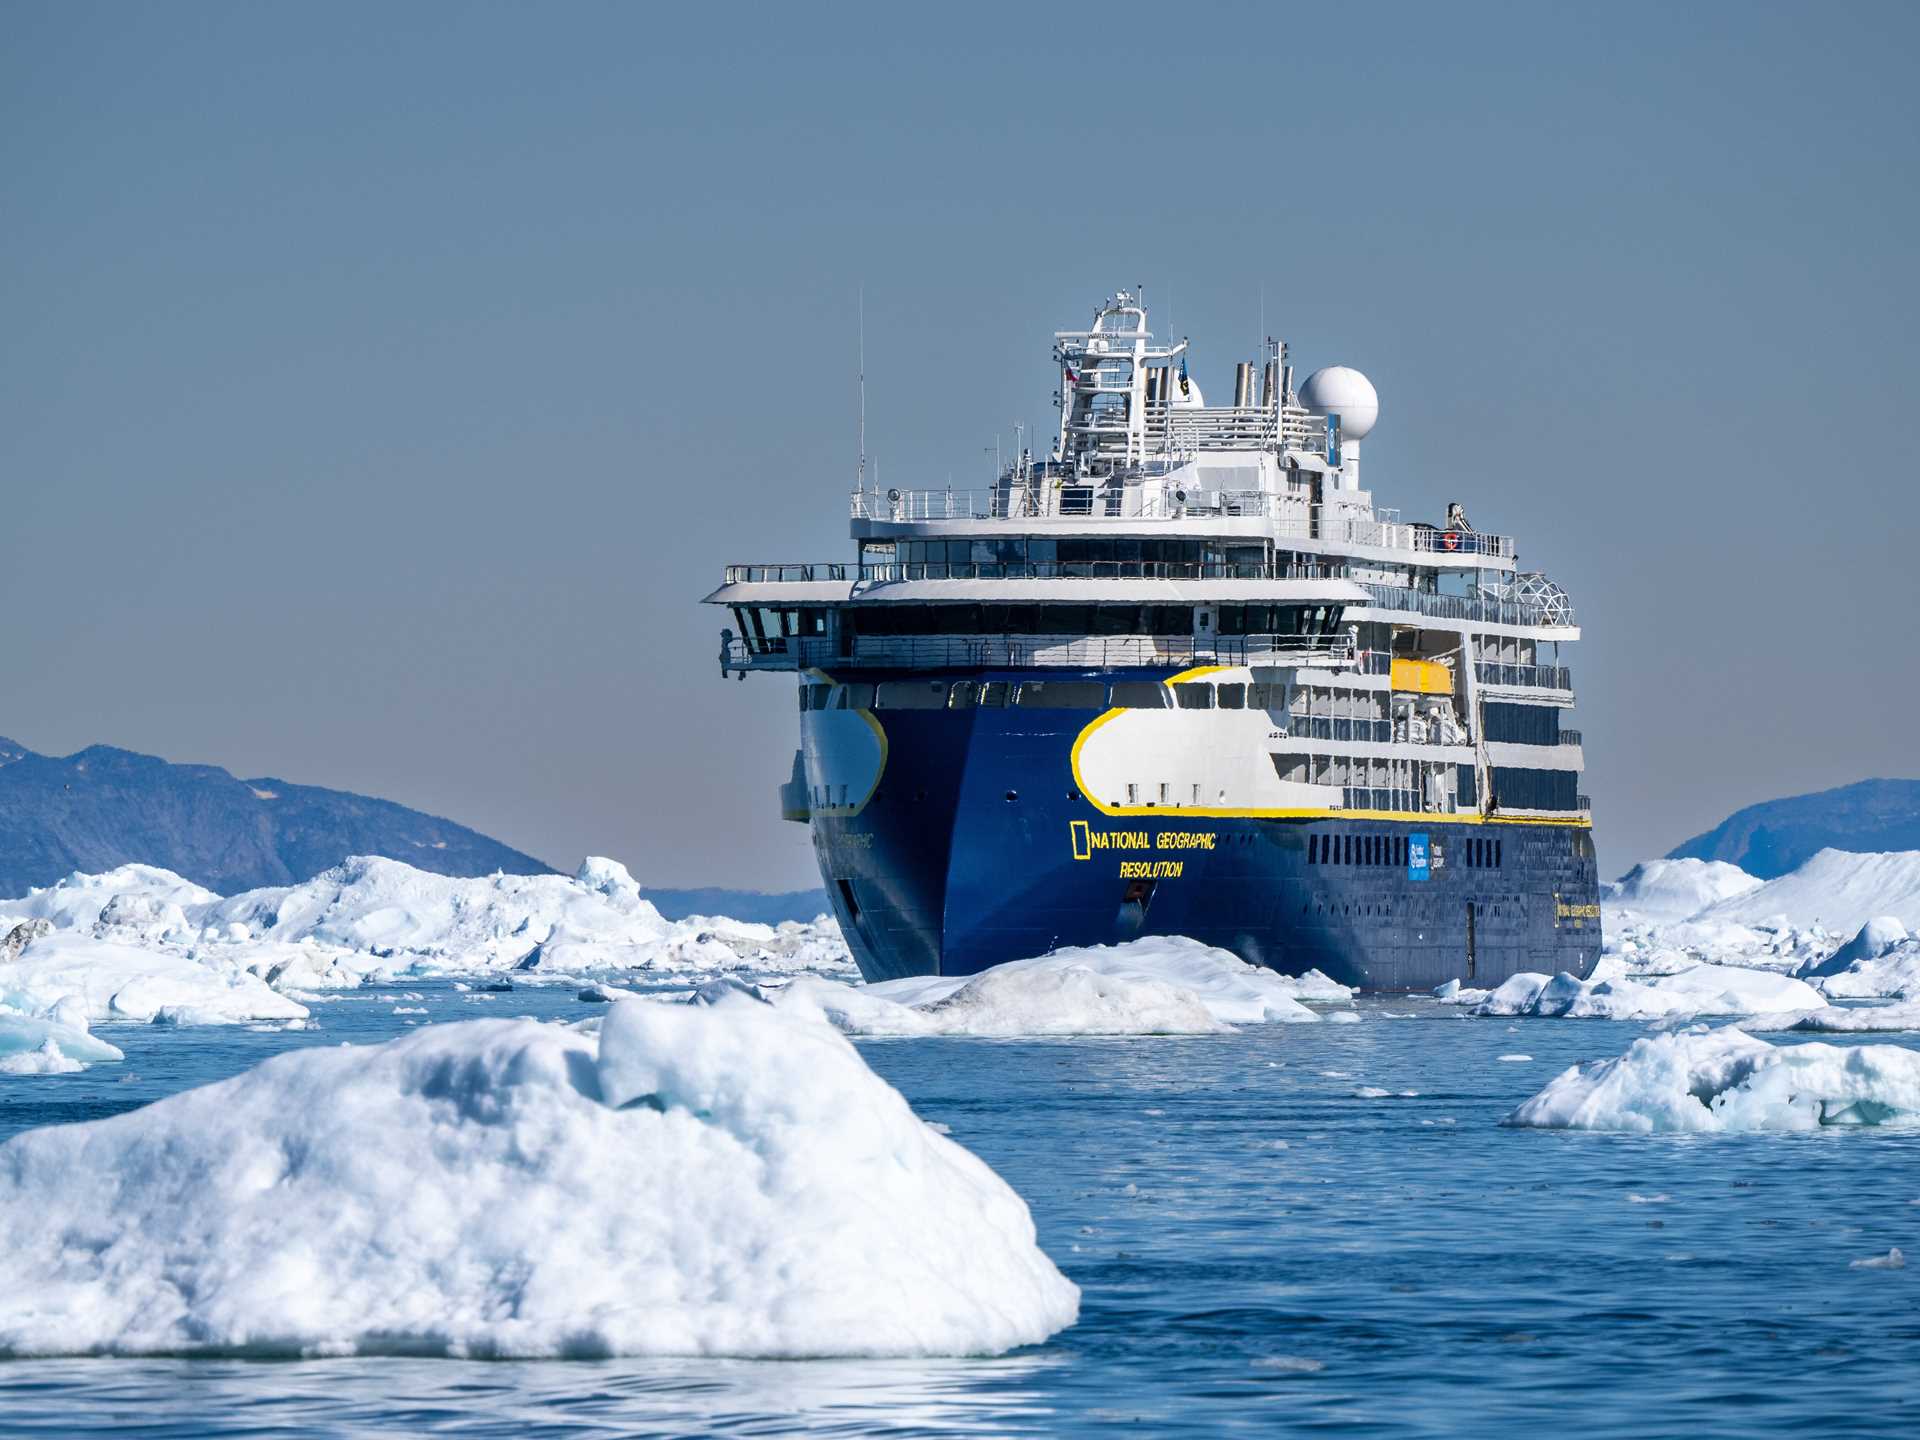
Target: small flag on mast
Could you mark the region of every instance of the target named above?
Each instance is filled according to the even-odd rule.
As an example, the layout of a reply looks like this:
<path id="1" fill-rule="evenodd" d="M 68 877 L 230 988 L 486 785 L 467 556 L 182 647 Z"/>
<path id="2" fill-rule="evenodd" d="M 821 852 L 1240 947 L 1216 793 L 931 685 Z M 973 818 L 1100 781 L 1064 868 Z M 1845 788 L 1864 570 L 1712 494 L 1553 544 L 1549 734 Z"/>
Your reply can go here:
<path id="1" fill-rule="evenodd" d="M 1190 388 L 1186 357 L 1184 352 L 1181 356 L 1179 373 L 1178 377 L 1181 393 L 1184 398 L 1190 396 Z"/>

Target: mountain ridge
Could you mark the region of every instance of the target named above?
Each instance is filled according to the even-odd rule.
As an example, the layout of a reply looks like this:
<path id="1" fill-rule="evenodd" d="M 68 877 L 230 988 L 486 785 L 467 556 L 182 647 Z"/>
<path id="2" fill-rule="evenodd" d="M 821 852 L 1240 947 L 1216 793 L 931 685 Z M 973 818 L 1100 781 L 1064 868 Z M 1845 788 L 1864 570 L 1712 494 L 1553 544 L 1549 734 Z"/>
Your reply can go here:
<path id="1" fill-rule="evenodd" d="M 128 862 L 160 866 L 219 893 L 302 882 L 355 854 L 386 855 L 436 874 L 474 876 L 501 870 L 522 874 L 554 873 L 554 867 L 470 828 L 387 800 L 273 777 L 239 778 L 220 766 L 175 762 L 116 746 L 95 743 L 64 757 L 45 756 L 12 739 L 0 736 L 0 895 L 17 896 L 76 872 L 98 873 Z"/>
<path id="2" fill-rule="evenodd" d="M 1738 810 L 1720 824 L 1668 852 L 1667 859 L 1724 860 L 1761 879 L 1775 879 L 1794 870 L 1824 848 L 1859 853 L 1920 850 L 1920 780 L 1877 778 L 1816 792 L 1757 803 Z"/>

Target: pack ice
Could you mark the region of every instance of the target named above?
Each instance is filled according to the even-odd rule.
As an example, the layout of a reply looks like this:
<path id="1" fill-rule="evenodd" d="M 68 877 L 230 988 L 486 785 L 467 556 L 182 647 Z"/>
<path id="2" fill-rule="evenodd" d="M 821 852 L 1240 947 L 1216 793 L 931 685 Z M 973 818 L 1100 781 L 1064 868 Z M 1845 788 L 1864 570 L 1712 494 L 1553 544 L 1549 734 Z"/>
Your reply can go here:
<path id="1" fill-rule="evenodd" d="M 1318 972 L 1292 978 L 1243 961 L 1229 952 L 1184 937 L 1151 937 L 1112 947 L 1070 947 L 1042 957 L 1004 963 L 971 976 L 917 977 L 860 986 L 800 980 L 776 997 L 776 1003 L 814 1006 L 847 1033 L 870 1036 L 959 1035 L 986 1037 L 1222 1033 L 1239 1024 L 1320 1020 L 1302 1001 L 1346 1002 L 1353 992 Z"/>
<path id="2" fill-rule="evenodd" d="M 240 1075 L 104 1121 L 24 1132 L 0 1149 L 0 1353 L 507 1356 L 709 1355 L 771 1357 L 993 1354 L 1042 1340 L 1076 1320 L 1078 1293 L 1039 1249 L 1027 1206 L 983 1161 L 926 1125 L 831 1026 L 736 995 L 702 1007 L 627 1000 L 611 1005 L 597 1034 L 529 1021 L 481 1021 L 431 1027 L 379 1046 L 298 1049 Z"/>
<path id="3" fill-rule="evenodd" d="M 1606 952 L 1602 963 L 1636 979 L 1677 972 L 1705 962 L 1786 971 L 1812 983 L 1830 996 L 1858 998 L 1920 992 L 1920 943 L 1909 952 L 1888 954 L 1886 944 L 1870 947 L 1874 938 L 1920 926 L 1920 852 L 1854 853 L 1828 849 L 1819 852 L 1790 874 L 1763 882 L 1725 863 L 1689 859 L 1645 862 L 1608 889 L 1603 900 Z"/>
<path id="4" fill-rule="evenodd" d="M 48 1018 L 59 1001 L 74 999 L 83 1023 L 161 1021 L 180 1023 L 298 1022 L 309 1012 L 282 992 L 357 985 L 367 979 L 464 974 L 520 968 L 561 979 L 582 969 L 633 969 L 700 976 L 745 970 L 761 975 L 849 972 L 851 958 L 831 921 L 774 927 L 710 918 L 668 923 L 646 899 L 623 866 L 590 858 L 575 876 L 505 876 L 463 879 L 425 873 L 399 862 L 362 857 L 299 885 L 254 891 L 224 899 L 161 869 L 132 864 L 98 875 L 79 875 L 0 905 L 0 1015 Z"/>
<path id="5" fill-rule="evenodd" d="M 1804 1130 L 1834 1125 L 1920 1124 L 1920 1053 L 1895 1045 L 1836 1046 L 1818 1042 L 1777 1046 L 1732 1028 L 1660 1035 L 1637 1040 L 1622 1056 L 1569 1068 L 1502 1121 L 1511 1126 L 1645 1133 Z"/>

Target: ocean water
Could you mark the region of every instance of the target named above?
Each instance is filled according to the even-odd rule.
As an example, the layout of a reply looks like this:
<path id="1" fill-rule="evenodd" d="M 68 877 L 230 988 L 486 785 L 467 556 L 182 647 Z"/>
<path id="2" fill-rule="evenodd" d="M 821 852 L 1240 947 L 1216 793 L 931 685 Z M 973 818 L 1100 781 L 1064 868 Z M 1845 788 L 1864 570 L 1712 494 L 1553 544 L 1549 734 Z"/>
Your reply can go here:
<path id="1" fill-rule="evenodd" d="M 862 1042 L 869 1063 L 1005 1177 L 1032 1205 L 1043 1246 L 1083 1289 L 1081 1322 L 1046 1345 L 998 1359 L 888 1362 L 0 1361 L 0 1434 L 210 1435 L 1061 1434 L 1619 1435 L 1920 1434 L 1920 1131 L 1854 1130 L 1776 1136 L 1634 1137 L 1504 1130 L 1496 1122 L 1568 1063 L 1621 1053 L 1645 1026 L 1599 1021 L 1479 1020 L 1422 1000 L 1373 1000 L 1359 1004 L 1364 1023 L 1255 1027 L 1230 1036 L 1005 1042 L 945 1039 Z M 0 1134 L 111 1114 L 234 1072 L 289 1046 L 382 1040 L 422 1021 L 525 1014 L 574 1018 L 591 1012 L 568 987 L 489 995 L 421 985 L 356 992 L 315 1007 L 317 1032 L 101 1027 L 129 1058 L 76 1076 L 0 1081 Z M 1916 1259 L 1907 1270 L 1851 1268 L 1895 1245 Z"/>

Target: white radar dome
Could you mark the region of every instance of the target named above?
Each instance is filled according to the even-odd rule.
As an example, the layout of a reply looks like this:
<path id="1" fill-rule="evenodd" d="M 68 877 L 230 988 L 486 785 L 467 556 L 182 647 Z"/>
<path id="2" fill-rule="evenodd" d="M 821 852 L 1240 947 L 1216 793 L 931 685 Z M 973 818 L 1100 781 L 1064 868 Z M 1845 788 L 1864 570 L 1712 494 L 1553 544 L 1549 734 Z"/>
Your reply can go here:
<path id="1" fill-rule="evenodd" d="M 1341 438 L 1357 442 L 1365 438 L 1377 421 L 1379 407 L 1378 396 L 1372 384 L 1363 373 L 1349 367 L 1336 365 L 1316 370 L 1303 383 L 1298 393 L 1299 402 L 1314 413 L 1322 414 L 1337 413 L 1340 417 Z"/>

